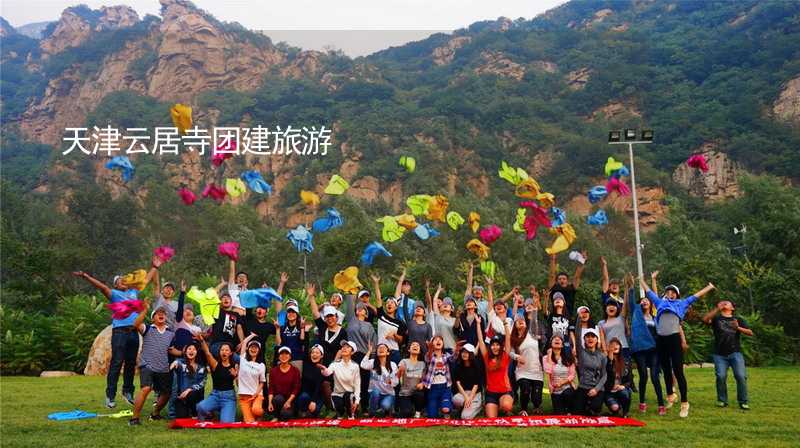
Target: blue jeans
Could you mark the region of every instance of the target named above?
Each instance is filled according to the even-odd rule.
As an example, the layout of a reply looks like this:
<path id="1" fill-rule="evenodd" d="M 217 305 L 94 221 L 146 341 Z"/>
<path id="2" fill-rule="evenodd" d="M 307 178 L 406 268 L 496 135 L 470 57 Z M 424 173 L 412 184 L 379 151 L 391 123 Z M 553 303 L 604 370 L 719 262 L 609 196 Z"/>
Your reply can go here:
<path id="1" fill-rule="evenodd" d="M 112 352 L 110 365 L 107 375 L 107 381 L 106 396 L 113 401 L 117 392 L 117 385 L 119 377 L 124 365 L 122 393 L 134 393 L 134 380 L 137 358 L 139 347 L 139 334 L 134 330 L 128 331 L 124 331 L 120 328 L 112 329 L 111 350 Z"/>
<path id="2" fill-rule="evenodd" d="M 321 396 L 313 397 L 307 392 L 301 392 L 297 398 L 296 402 L 297 404 L 298 412 L 303 413 L 307 413 L 311 417 L 317 417 L 320 413 L 323 404 L 323 400 Z M 315 403 L 315 412 L 309 412 L 308 408 L 311 402 Z"/>
<path id="3" fill-rule="evenodd" d="M 381 412 L 385 416 L 391 415 L 394 407 L 395 396 L 388 394 L 381 394 L 379 390 L 375 389 L 370 392 L 369 401 L 369 412 L 371 416 L 375 416 L 380 408 Z"/>
<path id="4" fill-rule="evenodd" d="M 713 354 L 714 365 L 715 363 L 717 400 L 724 403 L 728 403 L 727 388 L 727 369 L 731 366 L 737 385 L 737 400 L 740 404 L 744 404 L 748 403 L 747 383 L 744 357 L 741 352 L 735 352 L 726 356 Z"/>
<path id="5" fill-rule="evenodd" d="M 199 420 L 204 421 L 209 419 L 215 411 L 219 411 L 219 421 L 222 423 L 232 423 L 236 421 L 237 401 L 236 393 L 234 390 L 222 391 L 214 389 L 209 396 L 197 404 L 196 408 L 198 414 Z"/>
<path id="6" fill-rule="evenodd" d="M 430 386 L 428 393 L 426 413 L 428 418 L 438 418 L 440 410 L 447 409 L 448 415 L 452 407 L 452 395 L 451 388 L 446 384 L 434 384 Z"/>

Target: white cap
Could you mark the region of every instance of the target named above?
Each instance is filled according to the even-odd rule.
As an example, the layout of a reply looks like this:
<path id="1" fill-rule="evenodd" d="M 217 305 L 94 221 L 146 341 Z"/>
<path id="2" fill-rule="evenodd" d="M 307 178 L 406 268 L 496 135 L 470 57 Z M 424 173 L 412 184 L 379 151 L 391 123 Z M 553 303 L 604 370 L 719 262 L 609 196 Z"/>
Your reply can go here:
<path id="1" fill-rule="evenodd" d="M 590 327 L 585 329 L 583 335 L 584 338 L 588 336 L 589 335 L 593 335 L 598 338 L 599 338 L 599 334 L 597 330 L 594 328 Z"/>
<path id="2" fill-rule="evenodd" d="M 590 311 L 589 307 L 585 306 L 580 306 L 579 308 L 578 306 L 577 312 L 579 313 L 583 310 L 590 312 Z"/>
<path id="3" fill-rule="evenodd" d="M 290 347 L 286 346 L 281 346 L 278 350 L 278 354 L 285 352 L 289 353 L 291 356 L 292 352 L 292 351 Z"/>
<path id="4" fill-rule="evenodd" d="M 369 291 L 367 290 L 362 290 L 358 292 L 357 297 L 359 299 L 366 295 L 371 295 Z"/>
<path id="5" fill-rule="evenodd" d="M 287 307 L 287 312 L 290 311 L 294 311 L 294 312 L 299 314 L 299 308 L 295 305 L 291 305 Z"/>
<path id="6" fill-rule="evenodd" d="M 323 346 L 319 344 L 314 344 L 309 351 L 309 353 L 315 349 L 318 349 L 323 356 L 324 354 L 324 350 Z"/>
<path id="7" fill-rule="evenodd" d="M 474 345 L 469 343 L 467 343 L 463 345 L 461 349 L 464 350 L 468 351 L 470 353 L 474 354 L 476 353 L 476 349 Z"/>
<path id="8" fill-rule="evenodd" d="M 351 347 L 353 352 L 356 352 L 357 350 L 357 346 L 354 342 L 346 340 L 342 340 L 340 344 L 341 347 L 347 345 Z"/>
<path id="9" fill-rule="evenodd" d="M 323 317 L 326 317 L 330 315 L 337 315 L 337 311 L 335 307 L 328 305 L 329 306 L 324 306 L 322 312 Z"/>

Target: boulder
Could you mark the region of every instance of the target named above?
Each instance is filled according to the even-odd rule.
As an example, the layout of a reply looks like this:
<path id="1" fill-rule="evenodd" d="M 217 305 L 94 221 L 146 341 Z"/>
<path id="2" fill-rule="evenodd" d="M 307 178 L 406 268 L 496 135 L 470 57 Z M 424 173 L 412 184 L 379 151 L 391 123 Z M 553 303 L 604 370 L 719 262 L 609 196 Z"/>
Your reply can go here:
<path id="1" fill-rule="evenodd" d="M 108 324 L 96 337 L 92 345 L 84 372 L 84 375 L 96 375 L 101 376 L 107 374 L 111 359 L 111 348 L 112 326 Z M 140 348 L 141 346 L 141 336 L 140 338 Z M 138 366 L 138 358 L 137 363 Z"/>
<path id="2" fill-rule="evenodd" d="M 44 378 L 65 377 L 75 376 L 78 375 L 76 372 L 68 371 L 42 371 L 40 375 L 40 377 Z"/>
<path id="3" fill-rule="evenodd" d="M 737 177 L 743 173 L 741 166 L 732 160 L 723 152 L 719 152 L 719 144 L 715 142 L 707 142 L 693 152 L 704 154 L 708 163 L 709 171 L 704 173 L 683 163 L 673 172 L 673 181 L 685 188 L 691 195 L 700 197 L 707 201 L 714 202 L 737 197 L 741 194 Z"/>

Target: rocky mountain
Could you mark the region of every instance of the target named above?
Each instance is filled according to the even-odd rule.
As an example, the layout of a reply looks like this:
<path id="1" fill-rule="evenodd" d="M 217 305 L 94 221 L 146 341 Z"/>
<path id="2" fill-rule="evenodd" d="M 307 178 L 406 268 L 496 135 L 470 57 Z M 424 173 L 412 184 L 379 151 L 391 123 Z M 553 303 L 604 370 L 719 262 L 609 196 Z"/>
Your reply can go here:
<path id="1" fill-rule="evenodd" d="M 247 125 L 292 118 L 303 124 L 323 121 L 334 128 L 335 156 L 323 161 L 248 157 L 231 163 L 263 170 L 274 187 L 273 197 L 256 200 L 246 194 L 236 202 L 252 204 L 270 222 L 290 226 L 308 219 L 295 204 L 299 188 L 321 190 L 334 172 L 351 182 L 350 197 L 401 211 L 404 196 L 422 188 L 484 199 L 499 191 L 495 171 L 500 159 L 515 161 L 549 182 L 576 214 L 589 211 L 582 192 L 602 179 L 602 161 L 614 152 L 603 141 L 609 128 L 652 126 L 657 130 L 657 143 L 642 151 L 645 225 L 652 227 L 667 216 L 666 194 L 693 195 L 714 202 L 738 195 L 737 177 L 747 172 L 771 172 L 795 180 L 800 109 L 799 5 L 775 1 L 748 1 L 721 5 L 698 2 L 636 1 L 571 2 L 531 20 L 492 20 L 357 59 L 277 45 L 263 35 L 220 21 L 185 0 L 161 0 L 160 17 L 141 17 L 127 6 L 69 8 L 42 32 L 42 40 L 19 43 L 20 51 L 4 51 L 3 61 L 29 74 L 28 95 L 16 94 L 23 87 L 3 85 L 3 103 L 19 106 L 20 114 L 8 117 L 6 126 L 25 140 L 59 147 L 66 127 L 84 125 L 89 118 L 119 121 L 126 104 L 113 104 L 121 93 L 161 108 L 176 102 L 192 104 L 198 125 Z M 157 170 L 166 174 L 172 185 L 199 188 L 217 176 L 206 160 L 187 153 L 181 159 L 158 159 Z M 54 199 L 63 206 L 72 189 L 51 185 L 71 172 L 79 183 L 74 161 L 57 157 L 43 167 L 34 191 L 62 196 Z M 118 197 L 133 192 L 141 203 L 148 193 L 147 178 L 135 188 L 127 188 L 116 175 L 102 169 L 103 159 L 92 162 L 93 179 Z M 393 166 L 400 153 L 417 154 L 435 176 L 419 185 L 408 185 Z M 690 153 L 707 153 L 711 172 L 701 176 L 681 163 Z M 17 32 L 3 22 L 3 39 Z M 613 207 L 621 213 L 631 213 L 623 201 Z M 100 118 L 96 110 L 114 111 Z M 459 164 L 447 163 L 455 155 Z M 163 123 L 138 123 L 150 127 Z"/>

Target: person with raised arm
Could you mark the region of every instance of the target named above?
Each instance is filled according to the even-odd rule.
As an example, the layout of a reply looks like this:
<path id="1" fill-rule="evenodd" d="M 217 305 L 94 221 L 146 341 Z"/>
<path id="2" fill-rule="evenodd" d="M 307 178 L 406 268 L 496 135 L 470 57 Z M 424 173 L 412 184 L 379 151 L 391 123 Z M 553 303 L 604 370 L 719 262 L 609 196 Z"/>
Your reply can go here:
<path id="1" fill-rule="evenodd" d="M 380 289 L 376 289 L 376 303 L 378 308 L 377 331 L 377 341 L 385 341 L 390 350 L 390 358 L 394 363 L 399 363 L 401 359 L 400 346 L 405 340 L 407 336 L 407 327 L 404 321 L 398 317 L 398 301 L 393 297 L 389 297 L 384 301 L 381 294 Z"/>
<path id="2" fill-rule="evenodd" d="M 148 305 L 145 301 L 145 309 L 139 314 L 134 322 L 134 326 L 143 339 L 140 363 L 140 382 L 141 390 L 135 401 L 132 418 L 128 421 L 130 426 L 139 425 L 141 411 L 150 392 L 155 391 L 159 396 L 150 416 L 151 420 L 162 420 L 160 413 L 169 400 L 171 393 L 172 382 L 169 369 L 170 365 L 168 354 L 174 335 L 173 331 L 168 327 L 166 319 L 168 311 L 165 307 L 155 308 L 150 315 L 152 322 L 149 326 L 144 324 L 145 316 Z"/>
<path id="3" fill-rule="evenodd" d="M 369 413 L 370 417 L 381 417 L 392 416 L 395 402 L 395 388 L 399 383 L 399 373 L 397 365 L 389 359 L 389 351 L 388 346 L 384 343 L 378 343 L 375 358 L 369 358 L 372 351 L 372 346 L 370 345 L 365 356 L 360 363 L 360 368 L 370 373 L 369 386 Z"/>
<path id="4" fill-rule="evenodd" d="M 485 326 L 487 321 L 489 306 L 487 301 L 484 296 L 484 288 L 477 284 L 473 284 L 474 272 L 474 264 L 470 262 L 468 266 L 466 285 L 466 289 L 464 297 L 465 306 L 470 301 L 475 302 L 477 314 L 481 316 Z M 473 345 L 477 343 L 476 341 Z"/>
<path id="5" fill-rule="evenodd" d="M 580 286 L 582 275 L 588 255 L 586 251 L 581 252 L 583 263 L 578 263 L 573 280 L 571 283 L 568 274 L 564 271 L 557 272 L 557 261 L 556 254 L 550 255 L 550 265 L 548 281 L 551 302 L 555 304 L 555 295 L 560 293 L 565 302 L 564 314 L 570 319 L 574 316 L 576 307 L 575 296 Z"/>
<path id="6" fill-rule="evenodd" d="M 733 374 L 737 385 L 737 399 L 740 409 L 749 410 L 745 364 L 745 360 L 741 350 L 740 335 L 752 337 L 754 333 L 743 319 L 735 315 L 735 304 L 729 300 L 722 300 L 702 318 L 704 323 L 711 326 L 714 334 L 714 347 L 712 356 L 715 364 L 717 403 L 718 407 L 728 407 L 727 380 L 727 371 L 729 367 L 733 370 Z"/>
<path id="7" fill-rule="evenodd" d="M 356 351 L 353 355 L 353 360 L 358 363 L 361 363 L 365 356 L 369 347 L 373 347 L 377 346 L 377 335 L 374 326 L 368 321 L 369 313 L 368 305 L 361 301 L 356 302 L 356 300 L 352 294 L 348 294 L 345 299 L 345 307 L 346 311 L 345 315 L 345 319 L 347 323 L 346 335 L 346 339 L 355 343 L 357 347 Z M 361 369 L 361 379 L 360 402 L 362 406 L 362 411 L 368 412 L 370 403 L 368 387 L 370 383 L 370 371 Z M 377 292 L 379 289 L 380 277 L 372 273 L 373 289 Z"/>
<path id="8" fill-rule="evenodd" d="M 605 307 L 609 301 L 613 300 L 613 301 L 617 302 L 619 308 L 623 308 L 624 302 L 620 292 L 620 283 L 618 279 L 610 279 L 608 269 L 606 258 L 601 256 L 600 258 L 602 275 L 601 296 L 601 305 Z"/>
<path id="9" fill-rule="evenodd" d="M 509 374 L 509 367 L 511 363 L 511 329 L 508 321 L 504 319 L 504 336 L 497 335 L 491 338 L 488 349 L 484 342 L 482 333 L 479 329 L 478 350 L 481 354 L 485 368 L 486 380 L 485 413 L 486 417 L 493 418 L 503 413 L 510 414 L 513 407 L 513 400 L 512 389 Z"/>
<path id="10" fill-rule="evenodd" d="M 122 395 L 129 404 L 134 405 L 133 393 L 135 389 L 134 379 L 139 348 L 139 334 L 133 323 L 139 315 L 134 311 L 124 316 L 120 316 L 112 319 L 111 358 L 106 380 L 106 394 L 105 405 L 109 408 L 114 408 L 118 382 L 121 371 L 123 376 Z M 83 271 L 76 271 L 71 274 L 86 281 L 101 292 L 111 303 L 139 300 L 139 290 L 129 287 L 124 283 L 121 275 L 114 276 L 111 287 Z M 163 262 L 160 258 L 154 256 L 151 261 L 151 268 L 145 280 L 145 286 L 150 283 Z"/>
<path id="11" fill-rule="evenodd" d="M 422 382 L 427 390 L 427 399 L 426 414 L 428 418 L 439 418 L 440 415 L 446 418 L 450 418 L 450 412 L 452 409 L 452 384 L 451 361 L 452 355 L 444 351 L 444 343 L 441 336 L 437 335 L 432 338 L 428 345 L 427 353 L 425 356 L 427 366 L 425 375 Z"/>
<path id="12" fill-rule="evenodd" d="M 233 352 L 231 344 L 226 342 L 220 345 L 218 354 L 214 356 L 202 334 L 197 336 L 206 359 L 208 367 L 211 371 L 212 383 L 212 392 L 196 406 L 199 421 L 205 421 L 213 417 L 214 412 L 218 412 L 220 423 L 233 423 L 236 419 L 236 409 L 237 399 L 234 384 L 238 374 L 238 369 L 232 358 Z"/>
<path id="13" fill-rule="evenodd" d="M 659 358 L 665 378 L 667 393 L 667 404 L 665 408 L 669 409 L 676 401 L 672 383 L 669 379 L 671 374 L 675 376 L 680 391 L 681 407 L 679 414 L 680 418 L 687 418 L 689 413 L 688 390 L 683 364 L 683 340 L 681 336 L 681 322 L 688 310 L 695 301 L 714 289 L 716 287 L 711 283 L 685 299 L 681 300 L 679 287 L 672 285 L 665 286 L 665 296 L 661 298 L 648 286 L 644 279 L 640 279 L 640 285 L 646 292 L 647 296 L 656 309 L 656 344 Z M 651 279 L 655 283 L 658 271 L 651 274 Z"/>
<path id="14" fill-rule="evenodd" d="M 413 319 L 416 308 L 416 301 L 411 296 L 411 292 L 412 286 L 410 281 L 406 278 L 407 272 L 405 267 L 404 267 L 396 285 L 394 296 L 396 298 L 398 307 L 397 315 L 400 320 L 406 324 Z"/>
<path id="15" fill-rule="evenodd" d="M 429 310 L 429 320 L 433 329 L 433 334 L 441 335 L 444 341 L 445 351 L 450 353 L 454 353 L 456 346 L 456 328 L 459 321 L 453 316 L 454 306 L 453 301 L 450 297 L 446 297 L 440 301 L 439 296 L 444 290 L 440 284 L 437 285 L 436 292 L 432 298 L 430 294 L 429 283 L 426 279 L 426 299 Z"/>

